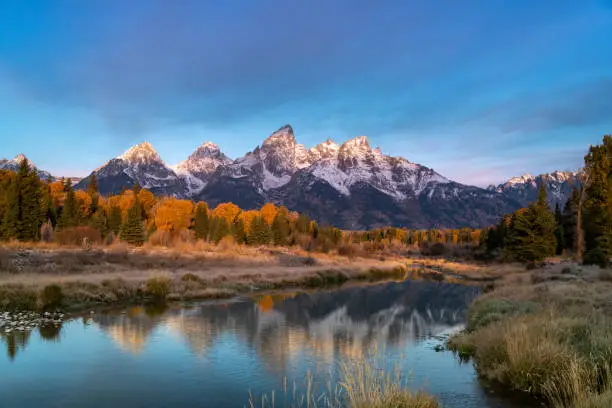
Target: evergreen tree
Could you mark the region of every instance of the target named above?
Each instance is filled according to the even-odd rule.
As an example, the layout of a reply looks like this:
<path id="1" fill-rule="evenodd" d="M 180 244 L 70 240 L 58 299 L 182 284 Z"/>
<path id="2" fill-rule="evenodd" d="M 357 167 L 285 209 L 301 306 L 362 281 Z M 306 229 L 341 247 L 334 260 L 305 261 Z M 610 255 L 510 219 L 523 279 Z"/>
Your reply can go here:
<path id="1" fill-rule="evenodd" d="M 197 239 L 205 239 L 209 236 L 210 223 L 209 216 L 208 211 L 209 213 L 208 207 L 206 203 L 199 203 L 196 208 L 194 227 L 195 235 Z"/>
<path id="2" fill-rule="evenodd" d="M 564 207 L 561 220 L 563 232 L 564 248 L 569 251 L 574 252 L 576 251 L 577 228 L 578 207 L 580 204 L 580 192 L 576 189 L 574 189 L 571 195 L 568 199 Z"/>
<path id="3" fill-rule="evenodd" d="M 278 211 L 273 220 L 271 228 L 272 230 L 272 235 L 274 244 L 278 246 L 283 246 L 287 245 L 290 231 L 289 223 L 287 217 L 287 211 L 282 211 L 282 209 Z"/>
<path id="4" fill-rule="evenodd" d="M 17 206 L 9 213 L 13 220 L 8 220 L 16 229 L 16 234 L 10 234 L 14 237 L 22 241 L 29 241 L 38 240 L 40 235 L 40 228 L 44 220 L 41 186 L 40 180 L 35 170 L 31 168 L 27 160 L 22 160 L 15 181 L 15 188 L 13 191 L 13 205 Z"/>
<path id="5" fill-rule="evenodd" d="M 121 208 L 117 206 L 111 206 L 108 217 L 108 227 L 109 231 L 113 233 L 117 236 L 121 230 L 122 224 L 122 215 Z"/>
<path id="6" fill-rule="evenodd" d="M 239 244 L 243 244 L 246 243 L 247 237 L 244 221 L 242 219 L 238 218 L 234 225 L 232 233 L 234 237 L 235 242 Z"/>
<path id="7" fill-rule="evenodd" d="M 138 196 L 136 196 L 135 202 L 128 211 L 126 221 L 121 230 L 121 239 L 135 246 L 141 246 L 144 242 L 144 229 L 142 217 L 142 211 Z"/>
<path id="8" fill-rule="evenodd" d="M 302 213 L 298 215 L 298 219 L 296 224 L 296 228 L 299 233 L 305 234 L 309 233 L 310 225 L 310 220 L 307 215 L 306 215 Z"/>
<path id="9" fill-rule="evenodd" d="M 226 236 L 230 234 L 230 228 L 226 218 L 224 217 L 214 217 L 214 222 L 210 225 L 214 225 L 214 229 L 211 232 L 211 236 L 210 240 L 214 243 L 217 244 Z"/>
<path id="10" fill-rule="evenodd" d="M 582 211 L 582 222 L 584 230 L 584 240 L 586 247 L 585 259 L 589 251 L 600 253 L 606 260 L 612 253 L 612 185 L 610 181 L 612 177 L 612 135 L 605 135 L 601 145 L 591 146 L 589 151 L 585 158 L 585 172 L 587 181 L 584 191 L 585 196 Z"/>
<path id="11" fill-rule="evenodd" d="M 555 236 L 557 244 L 556 249 L 556 254 L 558 255 L 562 254 L 565 248 L 564 244 L 565 242 L 563 234 L 563 217 L 558 203 L 556 203 L 554 215 L 556 227 L 555 228 Z"/>
<path id="12" fill-rule="evenodd" d="M 41 191 L 43 206 L 43 210 L 42 208 L 44 218 L 51 223 L 54 227 L 57 223 L 57 210 L 51 194 L 49 183 L 52 181 L 48 180 L 47 182 L 42 184 Z"/>
<path id="13" fill-rule="evenodd" d="M 250 245 L 264 245 L 269 244 L 272 238 L 272 233 L 270 227 L 262 216 L 255 216 L 251 222 L 247 239 L 247 243 Z"/>
<path id="14" fill-rule="evenodd" d="M 6 207 L 2 221 L 2 236 L 3 240 L 18 239 L 18 228 L 20 212 L 19 186 L 15 177 L 7 187 Z"/>
<path id="15" fill-rule="evenodd" d="M 103 210 L 99 209 L 94 213 L 92 214 L 90 222 L 91 227 L 99 231 L 102 236 L 106 236 L 110 231 L 107 218 Z"/>
<path id="16" fill-rule="evenodd" d="M 67 179 L 64 189 L 66 193 L 66 197 L 60 215 L 58 222 L 58 228 L 63 229 L 78 226 L 78 205 L 72 185 L 71 180 Z"/>
<path id="17" fill-rule="evenodd" d="M 520 261 L 537 261 L 555 255 L 556 247 L 555 229 L 556 225 L 554 217 L 547 202 L 547 197 L 545 189 L 542 184 L 539 189 L 538 200 L 527 207 L 514 213 L 511 219 L 508 235 L 508 242 L 506 248 L 509 255 Z"/>
<path id="18" fill-rule="evenodd" d="M 92 173 L 88 184 L 87 187 L 87 192 L 91 197 L 98 195 L 99 193 L 98 185 L 97 180 L 95 173 Z"/>

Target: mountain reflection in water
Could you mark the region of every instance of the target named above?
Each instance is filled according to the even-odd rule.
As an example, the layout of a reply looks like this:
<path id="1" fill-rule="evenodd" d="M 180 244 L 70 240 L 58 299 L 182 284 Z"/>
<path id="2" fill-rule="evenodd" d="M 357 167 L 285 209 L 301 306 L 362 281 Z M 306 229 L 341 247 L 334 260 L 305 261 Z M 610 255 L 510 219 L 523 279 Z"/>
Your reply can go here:
<path id="1" fill-rule="evenodd" d="M 143 351 L 149 337 L 157 327 L 162 326 L 185 341 L 195 355 L 203 358 L 223 334 L 231 333 L 268 362 L 270 368 L 282 368 L 289 357 L 307 348 L 330 361 L 340 355 L 361 357 L 374 345 L 388 345 L 397 346 L 440 333 L 465 322 L 467 305 L 478 293 L 477 288 L 428 282 L 407 281 L 400 283 L 390 283 L 371 286 L 356 286 L 329 291 L 279 293 L 243 298 L 236 301 L 218 302 L 187 306 L 171 306 L 166 309 L 137 307 L 129 309 L 126 313 L 108 313 L 95 315 L 91 320 L 109 335 L 122 350 L 137 354 Z"/>
<path id="2" fill-rule="evenodd" d="M 414 375 L 418 387 L 424 386 L 448 407 L 511 407 L 491 400 L 478 383 L 472 365 L 460 365 L 450 353 L 437 353 L 432 350 L 433 337 L 463 325 L 468 305 L 479 292 L 477 288 L 453 284 L 421 281 L 404 281 L 363 286 L 351 285 L 329 290 L 285 292 L 252 295 L 233 300 L 150 307 L 141 306 L 120 310 L 96 313 L 67 321 L 61 326 L 0 337 L 8 352 L 0 358 L 0 373 L 11 373 L 0 381 L 0 405 L 4 408 L 39 406 L 76 407 L 87 406 L 91 408 L 114 406 L 137 407 L 241 407 L 248 403 L 249 391 L 256 395 L 282 388 L 284 378 L 302 382 L 308 372 L 327 373 L 347 358 L 363 358 L 377 352 L 402 365 L 404 372 Z"/>

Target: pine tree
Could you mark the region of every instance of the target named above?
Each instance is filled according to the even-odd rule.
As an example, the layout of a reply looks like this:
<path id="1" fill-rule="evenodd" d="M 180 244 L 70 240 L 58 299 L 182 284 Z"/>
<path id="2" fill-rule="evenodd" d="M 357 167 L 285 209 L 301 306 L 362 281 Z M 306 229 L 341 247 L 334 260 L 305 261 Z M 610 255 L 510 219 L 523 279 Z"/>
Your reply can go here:
<path id="1" fill-rule="evenodd" d="M 517 260 L 522 261 L 529 262 L 541 260 L 547 257 L 555 255 L 556 247 L 555 229 L 556 225 L 554 217 L 547 202 L 547 195 L 544 187 L 542 184 L 539 189 L 538 198 L 536 202 L 529 205 L 527 208 L 519 210 L 513 214 L 510 223 L 508 234 L 507 253 Z"/>
<path id="2" fill-rule="evenodd" d="M 287 219 L 287 211 L 282 211 L 282 209 L 277 212 L 274 218 L 271 226 L 273 239 L 274 244 L 278 246 L 283 246 L 287 245 L 288 240 L 290 231 L 289 223 Z"/>
<path id="3" fill-rule="evenodd" d="M 6 206 L 2 221 L 2 236 L 3 240 L 18 239 L 18 228 L 20 211 L 19 187 L 15 176 L 11 181 L 7 189 Z"/>
<path id="4" fill-rule="evenodd" d="M 558 203 L 556 202 L 554 215 L 556 227 L 555 228 L 555 236 L 557 244 L 556 249 L 556 254 L 558 255 L 562 254 L 565 248 L 564 244 L 565 242 L 563 234 L 563 217 Z"/>
<path id="5" fill-rule="evenodd" d="M 246 243 L 247 237 L 244 222 L 242 219 L 238 218 L 234 224 L 232 232 L 235 242 L 239 244 L 243 244 Z"/>
<path id="6" fill-rule="evenodd" d="M 126 221 L 121 230 L 121 239 L 135 246 L 141 246 L 144 242 L 144 229 L 142 217 L 142 211 L 138 196 L 136 196 L 135 202 L 128 211 Z"/>
<path id="7" fill-rule="evenodd" d="M 210 240 L 214 243 L 217 244 L 226 236 L 230 234 L 230 228 L 226 218 L 224 217 L 214 217 L 214 228 L 211 232 L 211 236 Z"/>
<path id="8" fill-rule="evenodd" d="M 576 189 L 574 189 L 571 195 L 568 199 L 564 207 L 561 220 L 563 232 L 564 247 L 567 251 L 576 252 L 577 228 L 578 207 L 580 204 L 580 192 Z"/>
<path id="9" fill-rule="evenodd" d="M 107 236 L 110 231 L 107 218 L 103 210 L 99 209 L 94 213 L 93 213 L 91 217 L 90 222 L 91 227 L 99 231 L 102 236 Z"/>
<path id="10" fill-rule="evenodd" d="M 71 179 L 67 179 L 66 183 L 64 188 L 66 193 L 66 197 L 60 215 L 58 222 L 58 228 L 63 229 L 78 226 L 78 210 L 77 203 L 74 191 L 72 187 Z"/>
<path id="11" fill-rule="evenodd" d="M 92 197 L 99 194 L 99 192 L 97 180 L 95 173 L 92 173 L 88 184 L 87 187 L 87 193 Z"/>
<path id="12" fill-rule="evenodd" d="M 303 234 L 305 234 L 309 233 L 310 225 L 310 219 L 305 214 L 301 213 L 302 214 L 299 214 L 296 226 L 297 231 Z"/>
<path id="13" fill-rule="evenodd" d="M 12 217 L 16 216 L 16 234 L 12 236 L 23 241 L 29 241 L 38 240 L 40 235 L 40 228 L 44 220 L 43 206 L 40 180 L 35 170 L 30 167 L 27 160 L 22 160 L 15 181 L 14 200 L 13 204 L 16 204 L 16 208 L 12 213 Z"/>
<path id="14" fill-rule="evenodd" d="M 247 239 L 247 243 L 250 245 L 264 245 L 269 244 L 272 238 L 270 227 L 262 216 L 255 216 L 251 222 Z"/>
<path id="15" fill-rule="evenodd" d="M 113 233 L 117 236 L 121 230 L 122 224 L 122 215 L 121 208 L 117 206 L 111 206 L 108 217 L 108 227 L 109 231 Z"/>
<path id="16" fill-rule="evenodd" d="M 41 191 L 43 206 L 43 214 L 45 219 L 50 222 L 52 226 L 56 226 L 58 219 L 57 214 L 57 210 L 53 201 L 49 185 L 52 180 L 48 180 L 47 182 L 42 184 Z"/>
<path id="17" fill-rule="evenodd" d="M 582 216 L 582 222 L 584 230 L 584 240 L 586 247 L 585 259 L 589 252 L 598 254 L 597 258 L 608 259 L 612 253 L 612 186 L 610 182 L 612 178 L 612 135 L 605 135 L 601 145 L 591 146 L 589 151 L 585 158 L 585 172 L 587 181 L 584 191 L 585 197 L 583 201 Z M 593 255 L 588 257 L 592 259 Z"/>
<path id="18" fill-rule="evenodd" d="M 197 239 L 206 239 L 209 234 L 210 224 L 209 213 L 208 207 L 206 203 L 199 203 L 196 208 L 194 227 L 195 235 Z"/>

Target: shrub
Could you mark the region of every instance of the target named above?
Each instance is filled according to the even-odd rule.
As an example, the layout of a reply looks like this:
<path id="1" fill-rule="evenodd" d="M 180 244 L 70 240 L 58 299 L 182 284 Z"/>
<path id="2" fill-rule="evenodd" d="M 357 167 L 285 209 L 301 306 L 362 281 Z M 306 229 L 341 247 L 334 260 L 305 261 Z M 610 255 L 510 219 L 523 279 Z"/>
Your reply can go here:
<path id="1" fill-rule="evenodd" d="M 170 292 L 172 285 L 172 280 L 168 277 L 161 276 L 150 278 L 146 283 L 146 292 L 153 297 L 156 301 L 165 301 L 167 297 Z"/>
<path id="2" fill-rule="evenodd" d="M 201 281 L 200 277 L 192 273 L 187 273 L 181 277 L 181 281 L 186 282 L 199 282 Z"/>
<path id="3" fill-rule="evenodd" d="M 607 254 L 600 248 L 598 247 L 593 249 L 586 252 L 583 257 L 583 265 L 597 265 L 605 269 L 608 265 L 608 259 Z"/>
<path id="4" fill-rule="evenodd" d="M 55 233 L 55 241 L 61 245 L 83 245 L 84 242 L 88 242 L 91 244 L 101 242 L 101 235 L 99 231 L 89 226 L 79 226 L 75 227 L 67 228 Z"/>
<path id="5" fill-rule="evenodd" d="M 40 294 L 39 298 L 39 302 L 40 308 L 44 310 L 54 308 L 61 306 L 64 297 L 60 286 L 56 284 L 51 284 L 44 287 Z"/>

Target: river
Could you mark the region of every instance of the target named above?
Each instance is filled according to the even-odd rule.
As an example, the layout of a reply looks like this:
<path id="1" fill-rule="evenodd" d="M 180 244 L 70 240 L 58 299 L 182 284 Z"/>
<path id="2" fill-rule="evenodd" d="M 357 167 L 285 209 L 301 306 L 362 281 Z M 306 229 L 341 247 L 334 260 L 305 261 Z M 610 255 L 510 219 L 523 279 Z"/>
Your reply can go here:
<path id="1" fill-rule="evenodd" d="M 165 307 L 131 307 L 127 309 L 93 313 L 66 321 L 62 326 L 0 336 L 4 349 L 0 357 L 0 407 L 5 408 L 40 407 L 123 407 L 243 407 L 249 405 L 249 395 L 260 402 L 263 393 L 281 395 L 284 384 L 301 389 L 309 372 L 321 389 L 340 363 L 377 353 L 381 359 L 399 368 L 414 388 L 423 388 L 440 399 L 443 407 L 477 408 L 508 408 L 518 406 L 484 388 L 477 379 L 472 364 L 461 363 L 449 352 L 436 350 L 436 345 L 443 344 L 444 335 L 459 329 L 465 323 L 468 304 L 479 293 L 477 288 L 453 284 L 416 281 L 378 283 L 371 285 L 348 285 L 338 288 L 313 291 L 284 292 L 247 296 L 227 301 L 175 304 Z M 276 407 L 283 407 L 278 396 Z"/>

